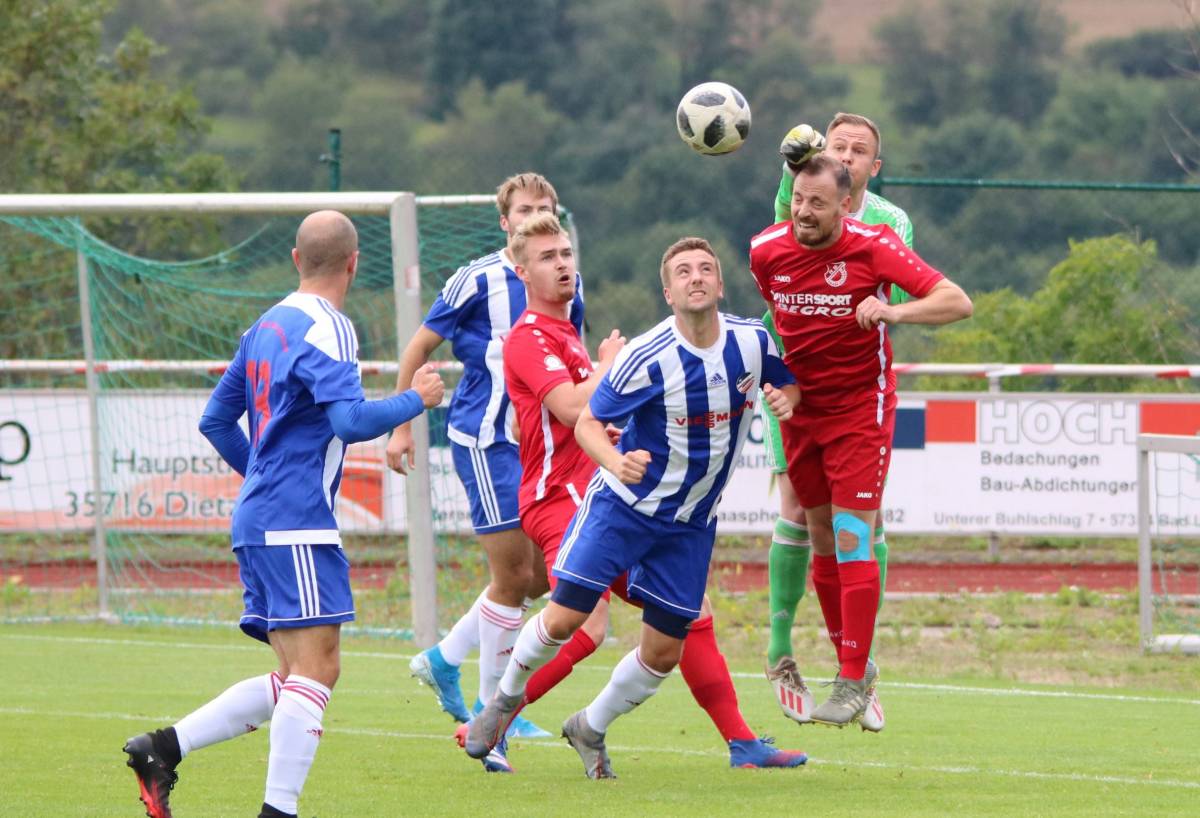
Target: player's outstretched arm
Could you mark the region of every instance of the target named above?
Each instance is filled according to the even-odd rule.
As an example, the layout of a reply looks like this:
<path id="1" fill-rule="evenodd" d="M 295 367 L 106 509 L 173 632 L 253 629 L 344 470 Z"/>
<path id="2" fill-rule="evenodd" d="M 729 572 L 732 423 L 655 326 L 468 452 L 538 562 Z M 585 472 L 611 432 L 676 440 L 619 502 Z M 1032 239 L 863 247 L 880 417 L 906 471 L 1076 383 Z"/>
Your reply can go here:
<path id="1" fill-rule="evenodd" d="M 619 330 L 615 329 L 599 345 L 598 353 L 599 361 L 597 367 L 585 381 L 578 383 L 562 383 L 550 390 L 542 400 L 546 407 L 564 426 L 575 427 L 582 411 L 601 380 L 611 367 L 614 359 L 626 343 L 626 338 L 620 334 Z"/>
<path id="2" fill-rule="evenodd" d="M 871 296 L 859 303 L 856 313 L 857 322 L 865 329 L 872 329 L 882 322 L 888 324 L 908 323 L 913 324 L 942 325 L 965 319 L 973 315 L 972 301 L 960 287 L 947 279 L 941 279 L 924 297 L 913 299 L 898 305 L 888 305 Z"/>
<path id="3" fill-rule="evenodd" d="M 409 389 L 413 384 L 414 375 L 419 369 L 427 364 L 431 354 L 444 340 L 442 336 L 422 324 L 414 336 L 406 346 L 400 358 L 396 386 L 396 391 L 398 395 Z M 415 447 L 410 426 L 405 423 L 397 426 L 393 432 L 386 447 L 386 460 L 389 467 L 401 474 L 407 474 L 407 469 L 414 465 Z"/>
<path id="4" fill-rule="evenodd" d="M 324 409 L 336 436 L 348 444 L 376 438 L 398 425 L 407 423 L 426 409 L 438 405 L 444 393 L 444 386 L 440 378 L 431 366 L 427 365 L 417 370 L 412 380 L 412 387 L 399 395 L 376 401 L 359 400 L 342 400 L 324 404 Z"/>

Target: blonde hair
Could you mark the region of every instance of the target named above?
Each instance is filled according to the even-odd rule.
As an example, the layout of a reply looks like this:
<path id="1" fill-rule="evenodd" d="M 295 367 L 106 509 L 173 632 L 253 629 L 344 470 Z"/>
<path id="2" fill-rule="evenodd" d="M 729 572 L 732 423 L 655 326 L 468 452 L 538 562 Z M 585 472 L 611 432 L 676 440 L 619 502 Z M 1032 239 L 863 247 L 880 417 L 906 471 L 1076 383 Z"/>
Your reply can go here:
<path id="1" fill-rule="evenodd" d="M 692 250 L 702 250 L 713 258 L 719 275 L 721 271 L 720 261 L 710 243 L 705 239 L 697 237 L 684 237 L 676 241 L 668 247 L 663 256 L 660 267 L 660 276 L 664 287 L 668 287 L 668 265 L 670 260 L 681 253 Z"/>
<path id="2" fill-rule="evenodd" d="M 526 219 L 517 229 L 511 240 L 511 249 L 514 261 L 523 266 L 528 262 L 526 255 L 526 246 L 529 239 L 535 236 L 566 236 L 567 232 L 562 226 L 556 214 L 552 213 L 537 213 Z"/>
<path id="3" fill-rule="evenodd" d="M 507 217 L 510 209 L 514 193 L 518 191 L 530 192 L 535 198 L 550 197 L 554 212 L 558 207 L 558 198 L 554 187 L 543 175 L 531 172 L 525 172 L 508 177 L 497 189 L 496 204 L 501 217 Z"/>
<path id="4" fill-rule="evenodd" d="M 827 127 L 825 134 L 827 141 L 834 128 L 843 125 L 850 125 L 864 127 L 870 130 L 876 141 L 876 159 L 880 158 L 882 151 L 881 135 L 878 126 L 870 119 L 864 116 L 850 113 L 838 112 Z"/>

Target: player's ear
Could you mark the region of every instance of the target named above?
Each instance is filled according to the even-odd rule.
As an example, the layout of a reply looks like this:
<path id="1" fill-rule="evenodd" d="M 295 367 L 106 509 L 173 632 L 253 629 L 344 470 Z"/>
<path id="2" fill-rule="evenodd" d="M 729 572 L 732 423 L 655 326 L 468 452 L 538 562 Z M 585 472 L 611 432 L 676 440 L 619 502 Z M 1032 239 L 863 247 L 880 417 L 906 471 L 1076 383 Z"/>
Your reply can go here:
<path id="1" fill-rule="evenodd" d="M 873 177 L 877 176 L 881 168 L 882 164 L 882 159 L 876 158 L 873 163 L 871 167 L 870 176 Z"/>
<path id="2" fill-rule="evenodd" d="M 666 302 L 669 306 L 673 306 L 673 303 L 670 291 L 665 285 L 663 289 L 663 294 Z"/>
<path id="3" fill-rule="evenodd" d="M 291 256 L 295 267 L 298 272 L 302 271 L 301 270 L 300 261 L 300 256 L 298 248 L 293 248 L 291 252 Z"/>

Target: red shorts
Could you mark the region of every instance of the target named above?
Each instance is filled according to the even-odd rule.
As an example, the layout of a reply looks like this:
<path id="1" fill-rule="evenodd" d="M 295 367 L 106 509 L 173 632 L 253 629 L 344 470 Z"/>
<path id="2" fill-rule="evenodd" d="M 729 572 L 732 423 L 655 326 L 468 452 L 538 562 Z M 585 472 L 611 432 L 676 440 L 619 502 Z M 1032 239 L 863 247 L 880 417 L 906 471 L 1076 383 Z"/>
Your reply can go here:
<path id="1" fill-rule="evenodd" d="M 551 589 L 556 585 L 556 578 L 552 571 L 562 539 L 578 507 L 583 491 L 569 492 L 565 486 L 552 486 L 543 499 L 535 502 L 521 513 L 521 527 L 526 534 L 542 552 Z M 610 592 L 605 590 L 603 597 L 606 601 L 610 598 Z M 613 585 L 624 584 L 624 575 Z"/>
<path id="2" fill-rule="evenodd" d="M 813 508 L 830 503 L 840 507 L 857 510 L 873 510 L 879 508 L 890 461 L 897 400 L 894 393 L 885 398 L 881 413 L 876 402 L 861 407 L 833 412 L 798 409 L 788 422 L 780 424 L 788 475 L 802 508 Z"/>

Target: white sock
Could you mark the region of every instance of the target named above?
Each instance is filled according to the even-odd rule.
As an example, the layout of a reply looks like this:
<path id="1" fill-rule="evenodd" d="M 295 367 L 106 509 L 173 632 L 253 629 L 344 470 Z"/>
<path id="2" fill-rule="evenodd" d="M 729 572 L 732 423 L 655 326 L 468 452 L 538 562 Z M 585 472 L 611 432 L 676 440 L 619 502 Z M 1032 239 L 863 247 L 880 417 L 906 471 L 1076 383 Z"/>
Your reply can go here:
<path id="1" fill-rule="evenodd" d="M 442 656 L 448 664 L 455 666 L 461 665 L 469 653 L 479 645 L 479 633 L 478 610 L 486 595 L 486 589 L 477 598 L 471 607 L 452 627 L 446 636 L 438 644 Z"/>
<path id="2" fill-rule="evenodd" d="M 482 702 L 487 703 L 495 693 L 496 685 L 507 663 L 522 623 L 521 607 L 505 606 L 484 597 L 479 607 L 480 669 L 479 697 Z"/>
<path id="3" fill-rule="evenodd" d="M 276 672 L 244 680 L 230 687 L 217 697 L 182 719 L 174 726 L 182 758 L 190 752 L 255 730 L 272 716 L 282 681 Z"/>
<path id="4" fill-rule="evenodd" d="M 320 739 L 323 734 L 322 719 L 331 694 L 329 689 L 314 680 L 292 674 L 283 685 L 271 722 L 270 735 L 270 750 L 264 802 L 285 813 L 297 814 L 299 796 L 313 761 Z"/>
<path id="5" fill-rule="evenodd" d="M 499 683 L 499 691 L 505 695 L 516 695 L 524 692 L 526 684 L 531 675 L 554 657 L 565 640 L 555 640 L 548 635 L 542 621 L 543 613 L 539 612 L 522 628 L 514 646 L 510 660 L 507 664 Z"/>
<path id="6" fill-rule="evenodd" d="M 622 659 L 614 669 L 608 684 L 586 709 L 585 714 L 587 722 L 596 732 L 605 733 L 608 727 L 617 717 L 630 711 L 656 693 L 663 680 L 669 675 L 650 669 L 641 659 L 637 647 Z"/>

